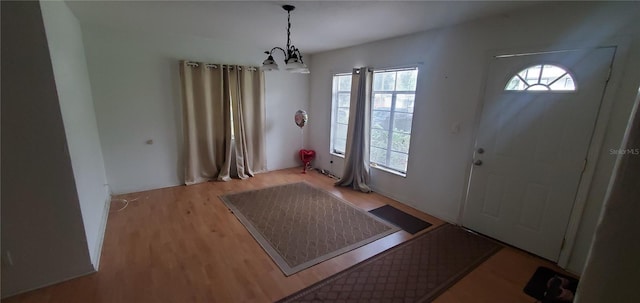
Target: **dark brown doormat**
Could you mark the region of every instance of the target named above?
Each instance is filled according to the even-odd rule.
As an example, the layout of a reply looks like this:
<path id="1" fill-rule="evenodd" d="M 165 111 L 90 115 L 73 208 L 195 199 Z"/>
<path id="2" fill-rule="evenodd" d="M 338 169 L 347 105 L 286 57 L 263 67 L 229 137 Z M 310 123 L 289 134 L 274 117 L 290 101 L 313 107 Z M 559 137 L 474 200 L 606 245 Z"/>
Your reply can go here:
<path id="1" fill-rule="evenodd" d="M 456 226 L 447 224 L 425 233 L 321 281 L 309 287 L 282 299 L 277 302 L 334 302 L 338 301 L 353 302 L 430 302 L 485 260 L 499 250 L 502 246 L 489 239 L 469 232 Z"/>
<path id="2" fill-rule="evenodd" d="M 569 276 L 555 271 L 547 267 L 539 266 L 523 290 L 528 295 L 544 303 L 549 302 L 562 302 L 564 301 L 551 299 L 556 292 L 557 286 L 554 288 L 550 280 L 555 277 L 560 277 L 566 279 L 566 285 L 562 285 L 563 288 L 568 290 L 575 294 L 579 281 L 575 278 Z M 563 302 L 572 302 L 570 300 Z"/>
<path id="3" fill-rule="evenodd" d="M 368 211 L 374 215 L 399 227 L 408 232 L 412 234 L 416 234 L 418 232 L 431 226 L 432 224 L 429 223 L 409 214 L 390 205 L 384 205 L 384 206 Z"/>

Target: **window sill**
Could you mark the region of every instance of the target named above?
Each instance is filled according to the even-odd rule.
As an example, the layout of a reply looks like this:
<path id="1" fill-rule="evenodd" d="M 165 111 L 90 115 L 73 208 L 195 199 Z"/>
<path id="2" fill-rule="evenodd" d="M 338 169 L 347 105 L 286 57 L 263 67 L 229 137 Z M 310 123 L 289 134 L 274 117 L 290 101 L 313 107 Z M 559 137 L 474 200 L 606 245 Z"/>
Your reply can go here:
<path id="1" fill-rule="evenodd" d="M 405 178 L 406 178 L 406 173 L 402 173 L 398 171 L 375 165 L 376 164 L 371 164 L 370 167 L 373 168 L 395 175 Z"/>
<path id="2" fill-rule="evenodd" d="M 345 157 L 345 155 L 344 154 L 340 154 L 332 152 L 329 153 L 333 156 L 339 157 L 344 159 Z"/>

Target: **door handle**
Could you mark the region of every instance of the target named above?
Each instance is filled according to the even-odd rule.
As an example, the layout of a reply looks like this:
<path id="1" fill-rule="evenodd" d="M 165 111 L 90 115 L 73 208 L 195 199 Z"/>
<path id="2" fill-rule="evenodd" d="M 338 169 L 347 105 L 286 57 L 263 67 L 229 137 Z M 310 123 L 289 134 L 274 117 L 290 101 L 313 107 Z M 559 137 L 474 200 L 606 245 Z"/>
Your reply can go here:
<path id="1" fill-rule="evenodd" d="M 483 162 L 480 160 L 476 160 L 472 163 L 477 166 L 481 166 Z"/>

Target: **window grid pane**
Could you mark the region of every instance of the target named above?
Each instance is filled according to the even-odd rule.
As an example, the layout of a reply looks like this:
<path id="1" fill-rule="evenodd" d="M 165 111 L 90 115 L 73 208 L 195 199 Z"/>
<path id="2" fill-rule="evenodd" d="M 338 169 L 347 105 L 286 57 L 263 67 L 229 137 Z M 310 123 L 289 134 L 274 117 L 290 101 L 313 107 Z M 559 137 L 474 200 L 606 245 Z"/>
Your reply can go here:
<path id="1" fill-rule="evenodd" d="M 412 116 L 414 116 L 412 114 L 396 112 L 394 115 L 393 127 L 393 131 L 406 133 L 409 134 L 411 133 Z"/>
<path id="2" fill-rule="evenodd" d="M 331 136 L 331 147 L 330 152 L 336 154 L 345 154 L 346 148 L 346 140 L 348 125 L 350 102 L 351 84 L 352 74 L 339 74 L 333 76 L 332 101 L 332 113 Z"/>
<path id="3" fill-rule="evenodd" d="M 374 129 L 372 129 L 371 134 L 371 146 L 373 147 L 384 148 L 386 149 L 388 145 L 388 132 L 384 130 Z"/>
<path id="4" fill-rule="evenodd" d="M 415 91 L 417 80 L 417 69 L 374 72 L 371 113 L 371 139 L 370 162 L 375 165 L 400 172 L 406 174 L 410 143 L 412 122 L 415 98 Z"/>
<path id="5" fill-rule="evenodd" d="M 374 129 L 378 129 L 389 130 L 390 115 L 390 111 L 373 110 L 372 112 L 371 123 L 371 128 Z"/>
<path id="6" fill-rule="evenodd" d="M 338 105 L 336 106 L 349 108 L 350 106 L 350 92 L 338 92 Z"/>
<path id="7" fill-rule="evenodd" d="M 336 123 L 348 124 L 349 114 L 349 107 L 337 107 L 336 119 Z"/>
<path id="8" fill-rule="evenodd" d="M 404 112 L 413 113 L 414 108 L 415 94 L 411 93 L 410 94 L 406 93 L 398 93 L 396 99 L 397 97 L 396 104 L 396 111 L 400 112 Z"/>
<path id="9" fill-rule="evenodd" d="M 410 142 L 410 134 L 401 133 L 397 132 L 393 132 L 392 135 L 392 139 L 391 150 L 408 154 L 409 150 Z"/>
<path id="10" fill-rule="evenodd" d="M 408 154 L 395 152 L 391 151 L 389 156 L 390 160 L 389 167 L 400 171 L 406 171 L 407 164 L 408 160 Z"/>
<path id="11" fill-rule="evenodd" d="M 389 111 L 391 108 L 392 104 L 393 94 L 391 93 L 374 93 L 373 96 L 373 104 L 372 108 L 375 110 L 385 110 Z"/>

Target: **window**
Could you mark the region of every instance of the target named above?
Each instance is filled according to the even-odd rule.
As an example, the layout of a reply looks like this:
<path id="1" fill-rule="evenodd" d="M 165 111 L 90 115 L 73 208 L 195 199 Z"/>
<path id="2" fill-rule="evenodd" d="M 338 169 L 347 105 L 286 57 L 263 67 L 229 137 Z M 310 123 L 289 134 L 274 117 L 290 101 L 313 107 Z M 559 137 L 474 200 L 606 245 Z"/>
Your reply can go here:
<path id="1" fill-rule="evenodd" d="M 331 139 L 331 148 L 330 152 L 337 155 L 344 156 L 346 149 L 346 142 L 349 117 L 349 113 L 352 75 L 350 74 L 337 74 L 333 76 L 332 103 L 332 116 Z"/>
<path id="2" fill-rule="evenodd" d="M 536 65 L 527 68 L 521 71 L 510 79 L 505 87 L 505 91 L 575 91 L 576 89 L 573 77 L 563 68 L 553 65 Z"/>
<path id="3" fill-rule="evenodd" d="M 416 85 L 418 72 L 416 68 L 388 71 L 374 71 L 373 78 L 373 84 L 371 114 L 371 120 L 370 162 L 373 167 L 378 167 L 406 174 L 414 106 Z"/>

